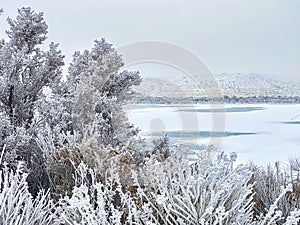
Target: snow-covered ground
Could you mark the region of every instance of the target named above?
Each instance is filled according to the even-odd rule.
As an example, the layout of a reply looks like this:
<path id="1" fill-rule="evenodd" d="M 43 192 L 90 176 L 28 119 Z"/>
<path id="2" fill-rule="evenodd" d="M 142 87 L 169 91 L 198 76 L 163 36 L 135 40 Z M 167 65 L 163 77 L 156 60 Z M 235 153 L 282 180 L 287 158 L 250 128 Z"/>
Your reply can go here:
<path id="1" fill-rule="evenodd" d="M 300 105 L 225 105 L 226 113 L 222 112 L 222 106 L 220 110 L 213 109 L 208 105 L 144 105 L 140 104 L 130 106 L 127 110 L 130 121 L 141 128 L 141 135 L 160 135 L 166 131 L 173 141 L 181 143 L 190 148 L 200 149 L 202 144 L 209 144 L 213 138 L 223 141 L 220 146 L 225 152 L 238 152 L 238 163 L 243 163 L 251 160 L 252 161 L 259 164 L 265 164 L 277 161 L 285 161 L 294 156 L 300 156 Z"/>

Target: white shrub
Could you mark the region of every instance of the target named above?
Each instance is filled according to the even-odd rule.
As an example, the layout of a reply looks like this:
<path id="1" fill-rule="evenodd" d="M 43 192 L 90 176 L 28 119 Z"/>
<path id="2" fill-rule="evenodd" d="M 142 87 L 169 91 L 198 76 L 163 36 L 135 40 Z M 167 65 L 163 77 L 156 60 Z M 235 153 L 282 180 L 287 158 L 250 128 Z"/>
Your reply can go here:
<path id="1" fill-rule="evenodd" d="M 26 180 L 27 175 L 21 171 L 21 166 L 19 165 L 15 173 L 11 171 L 6 167 L 2 168 L 0 171 L 0 182 L 1 186 L 0 199 L 0 219 L 1 225 L 24 225 L 24 224 L 28 225 L 45 224 L 45 225 L 56 224 L 55 219 L 57 216 L 55 212 L 55 206 L 50 198 L 49 193 L 41 191 L 34 200 L 28 190 L 28 186 Z"/>

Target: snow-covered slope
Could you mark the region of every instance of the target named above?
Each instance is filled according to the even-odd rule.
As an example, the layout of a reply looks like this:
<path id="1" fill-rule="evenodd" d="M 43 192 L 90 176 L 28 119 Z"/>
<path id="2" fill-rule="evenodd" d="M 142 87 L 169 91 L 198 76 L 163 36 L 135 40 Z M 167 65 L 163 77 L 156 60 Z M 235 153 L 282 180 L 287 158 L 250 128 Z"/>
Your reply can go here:
<path id="1" fill-rule="evenodd" d="M 300 96 L 300 80 L 289 78 L 285 76 L 277 76 L 254 74 L 219 74 L 215 76 L 218 83 L 225 96 L 226 95 L 231 96 L 235 95 L 243 97 L 252 96 Z"/>
<path id="2" fill-rule="evenodd" d="M 265 75 L 257 74 L 235 74 L 223 73 L 214 75 L 216 83 L 206 80 L 196 82 L 187 76 L 181 77 L 175 77 L 168 79 L 156 77 L 144 77 L 140 86 L 135 88 L 135 90 L 140 96 L 159 97 L 168 97 L 172 98 L 187 97 L 205 97 L 206 90 L 215 89 L 217 84 L 219 89 L 224 96 L 226 95 L 230 97 L 235 96 L 239 97 L 260 96 L 276 96 L 289 97 L 300 96 L 300 79 L 287 78 L 286 76 Z"/>

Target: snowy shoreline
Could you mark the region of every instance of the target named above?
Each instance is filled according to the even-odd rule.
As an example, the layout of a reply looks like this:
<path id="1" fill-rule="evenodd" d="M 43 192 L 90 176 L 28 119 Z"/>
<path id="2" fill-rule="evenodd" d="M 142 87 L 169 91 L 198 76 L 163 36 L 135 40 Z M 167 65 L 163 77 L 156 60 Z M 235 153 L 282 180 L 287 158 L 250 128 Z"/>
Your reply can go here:
<path id="1" fill-rule="evenodd" d="M 214 103 L 235 104 L 300 104 L 300 97 L 298 96 L 287 97 L 277 96 L 279 97 L 274 96 L 242 97 L 238 97 L 234 96 L 230 97 L 229 96 L 225 96 L 222 98 L 205 98 L 207 97 L 199 98 L 194 98 L 190 97 L 186 98 L 177 98 L 157 97 L 148 96 L 146 97 L 137 97 L 133 99 L 130 103 L 145 104 L 210 104 Z"/>

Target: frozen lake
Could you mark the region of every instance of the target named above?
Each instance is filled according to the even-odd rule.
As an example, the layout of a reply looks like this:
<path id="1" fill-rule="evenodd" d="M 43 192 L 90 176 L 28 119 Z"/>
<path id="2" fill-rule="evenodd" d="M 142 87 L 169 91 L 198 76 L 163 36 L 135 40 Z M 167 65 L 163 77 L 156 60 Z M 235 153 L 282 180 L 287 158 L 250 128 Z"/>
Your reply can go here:
<path id="1" fill-rule="evenodd" d="M 180 143 L 184 147 L 190 148 L 198 150 L 205 148 L 205 145 L 213 143 L 219 146 L 224 152 L 236 152 L 238 155 L 238 163 L 242 163 L 250 161 L 263 165 L 277 161 L 285 161 L 294 156 L 300 156 L 300 105 L 232 105 L 219 106 L 201 105 L 169 105 L 147 104 L 136 104 L 128 107 L 127 111 L 130 121 L 141 129 L 141 135 L 148 136 L 158 136 L 167 133 L 173 143 Z"/>

